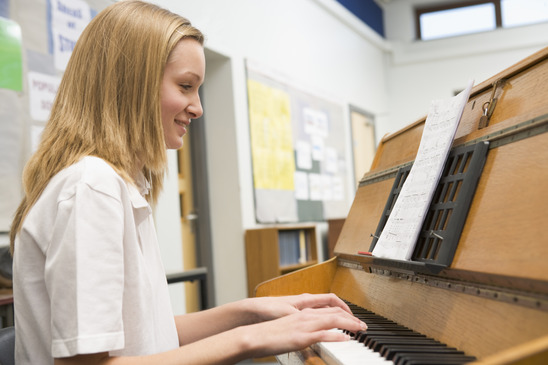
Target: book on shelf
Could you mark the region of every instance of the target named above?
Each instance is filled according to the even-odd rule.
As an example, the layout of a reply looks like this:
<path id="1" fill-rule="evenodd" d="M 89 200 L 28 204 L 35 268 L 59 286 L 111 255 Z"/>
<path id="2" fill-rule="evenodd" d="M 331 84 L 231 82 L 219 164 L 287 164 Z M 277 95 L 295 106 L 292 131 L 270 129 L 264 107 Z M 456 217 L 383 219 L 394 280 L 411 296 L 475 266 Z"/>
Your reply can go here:
<path id="1" fill-rule="evenodd" d="M 288 266 L 307 263 L 310 259 L 310 240 L 306 231 L 302 229 L 297 229 L 295 230 L 281 230 L 278 235 L 279 243 L 280 266 Z"/>

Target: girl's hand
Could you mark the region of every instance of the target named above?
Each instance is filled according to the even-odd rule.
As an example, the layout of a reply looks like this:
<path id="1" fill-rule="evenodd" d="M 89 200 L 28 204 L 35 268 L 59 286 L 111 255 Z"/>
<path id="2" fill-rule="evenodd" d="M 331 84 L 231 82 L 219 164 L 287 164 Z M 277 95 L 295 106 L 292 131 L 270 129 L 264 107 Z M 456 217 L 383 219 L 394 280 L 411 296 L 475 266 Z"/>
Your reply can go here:
<path id="1" fill-rule="evenodd" d="M 333 294 L 302 294 L 298 295 L 275 297 L 261 297 L 249 299 L 252 309 L 249 310 L 254 313 L 258 322 L 270 320 L 293 314 L 308 308 L 339 308 L 349 314 L 352 314 L 348 306 L 339 298 Z"/>
<path id="2" fill-rule="evenodd" d="M 300 350 L 317 342 L 347 341 L 350 337 L 340 331 L 330 331 L 335 328 L 346 329 L 352 332 L 363 331 L 367 328 L 365 324 L 350 314 L 339 305 L 317 305 L 313 303 L 326 303 L 333 304 L 332 299 L 326 298 L 299 298 L 294 302 L 290 299 L 288 306 L 294 308 L 293 313 L 273 320 L 239 328 L 245 332 L 244 338 L 249 339 L 249 351 L 253 357 L 260 357 Z M 306 306 L 303 310 L 296 309 L 300 305 Z"/>

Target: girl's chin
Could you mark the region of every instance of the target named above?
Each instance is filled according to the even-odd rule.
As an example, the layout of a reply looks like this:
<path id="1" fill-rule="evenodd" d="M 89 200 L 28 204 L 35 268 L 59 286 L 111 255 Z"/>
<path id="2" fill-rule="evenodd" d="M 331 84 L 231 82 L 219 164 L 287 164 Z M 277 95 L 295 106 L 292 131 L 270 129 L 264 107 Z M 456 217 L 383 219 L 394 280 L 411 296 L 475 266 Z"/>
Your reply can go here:
<path id="1" fill-rule="evenodd" d="M 178 141 L 171 141 L 167 143 L 166 144 L 166 149 L 171 150 L 177 150 L 183 147 L 183 140 L 182 138 Z"/>

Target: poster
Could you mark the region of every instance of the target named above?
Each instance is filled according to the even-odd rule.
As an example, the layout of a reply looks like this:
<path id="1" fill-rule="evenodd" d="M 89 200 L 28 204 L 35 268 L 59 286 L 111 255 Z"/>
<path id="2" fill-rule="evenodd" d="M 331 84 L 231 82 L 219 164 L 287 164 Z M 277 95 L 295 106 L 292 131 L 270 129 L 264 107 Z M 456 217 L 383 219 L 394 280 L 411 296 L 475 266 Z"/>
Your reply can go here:
<path id="1" fill-rule="evenodd" d="M 71 55 L 74 47 L 80 35 L 91 19 L 91 10 L 88 4 L 82 0 L 50 0 L 51 26 L 51 32 L 53 40 L 53 45 L 54 63 L 57 70 L 64 71 Z"/>
<path id="2" fill-rule="evenodd" d="M 349 160 L 345 142 L 345 132 L 343 107 L 332 100 L 327 100 L 316 96 L 292 85 L 281 82 L 248 65 L 248 98 L 251 150 L 255 198 L 256 220 L 261 223 L 282 223 L 318 221 L 346 216 L 351 203 L 348 188 L 350 170 L 346 166 Z"/>
<path id="3" fill-rule="evenodd" d="M 22 85 L 23 81 L 22 72 L 22 58 L 21 35 L 21 28 L 16 22 L 6 19 L 0 17 L 0 88 L 9 89 L 16 91 L 22 91 Z"/>
<path id="4" fill-rule="evenodd" d="M 20 202 L 21 196 L 20 170 L 21 168 L 21 144 L 22 140 L 21 121 L 21 99 L 18 92 L 12 90 L 0 89 L 0 232 L 8 232 L 13 214 Z"/>
<path id="5" fill-rule="evenodd" d="M 36 121 L 47 121 L 52 107 L 53 102 L 57 92 L 61 79 L 60 77 L 52 76 L 35 72 L 28 72 L 29 98 L 29 105 L 31 118 Z"/>
<path id="6" fill-rule="evenodd" d="M 250 129 L 252 145 L 251 145 L 253 160 L 253 173 L 255 189 L 294 190 L 294 182 L 295 163 L 293 150 L 289 96 L 282 91 L 274 89 L 253 80 L 248 80 L 249 107 Z"/>

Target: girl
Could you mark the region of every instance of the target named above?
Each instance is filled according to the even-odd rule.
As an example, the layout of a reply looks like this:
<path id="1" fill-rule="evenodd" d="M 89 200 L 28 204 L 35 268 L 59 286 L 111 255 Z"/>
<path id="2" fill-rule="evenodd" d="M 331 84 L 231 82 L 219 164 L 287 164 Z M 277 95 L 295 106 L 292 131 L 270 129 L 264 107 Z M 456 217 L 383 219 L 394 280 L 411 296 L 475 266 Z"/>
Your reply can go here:
<path id="1" fill-rule="evenodd" d="M 150 206 L 158 197 L 166 167 L 166 148 L 179 149 L 192 119 L 203 114 L 198 92 L 205 76 L 204 37 L 188 20 L 151 4 L 138 1 L 120 1 L 110 6 L 96 16 L 81 35 L 65 72 L 39 147 L 26 166 L 23 179 L 26 194 L 16 214 L 12 227 L 11 238 L 14 255 L 14 291 L 17 364 L 209 364 L 234 363 L 246 358 L 266 356 L 303 348 L 315 342 L 345 340 L 346 335 L 327 330 L 338 327 L 354 331 L 365 329 L 365 324 L 352 316 L 347 306 L 334 295 L 306 295 L 275 298 L 250 298 L 201 312 L 174 317 L 170 306 L 164 269 L 161 262 Z"/>

